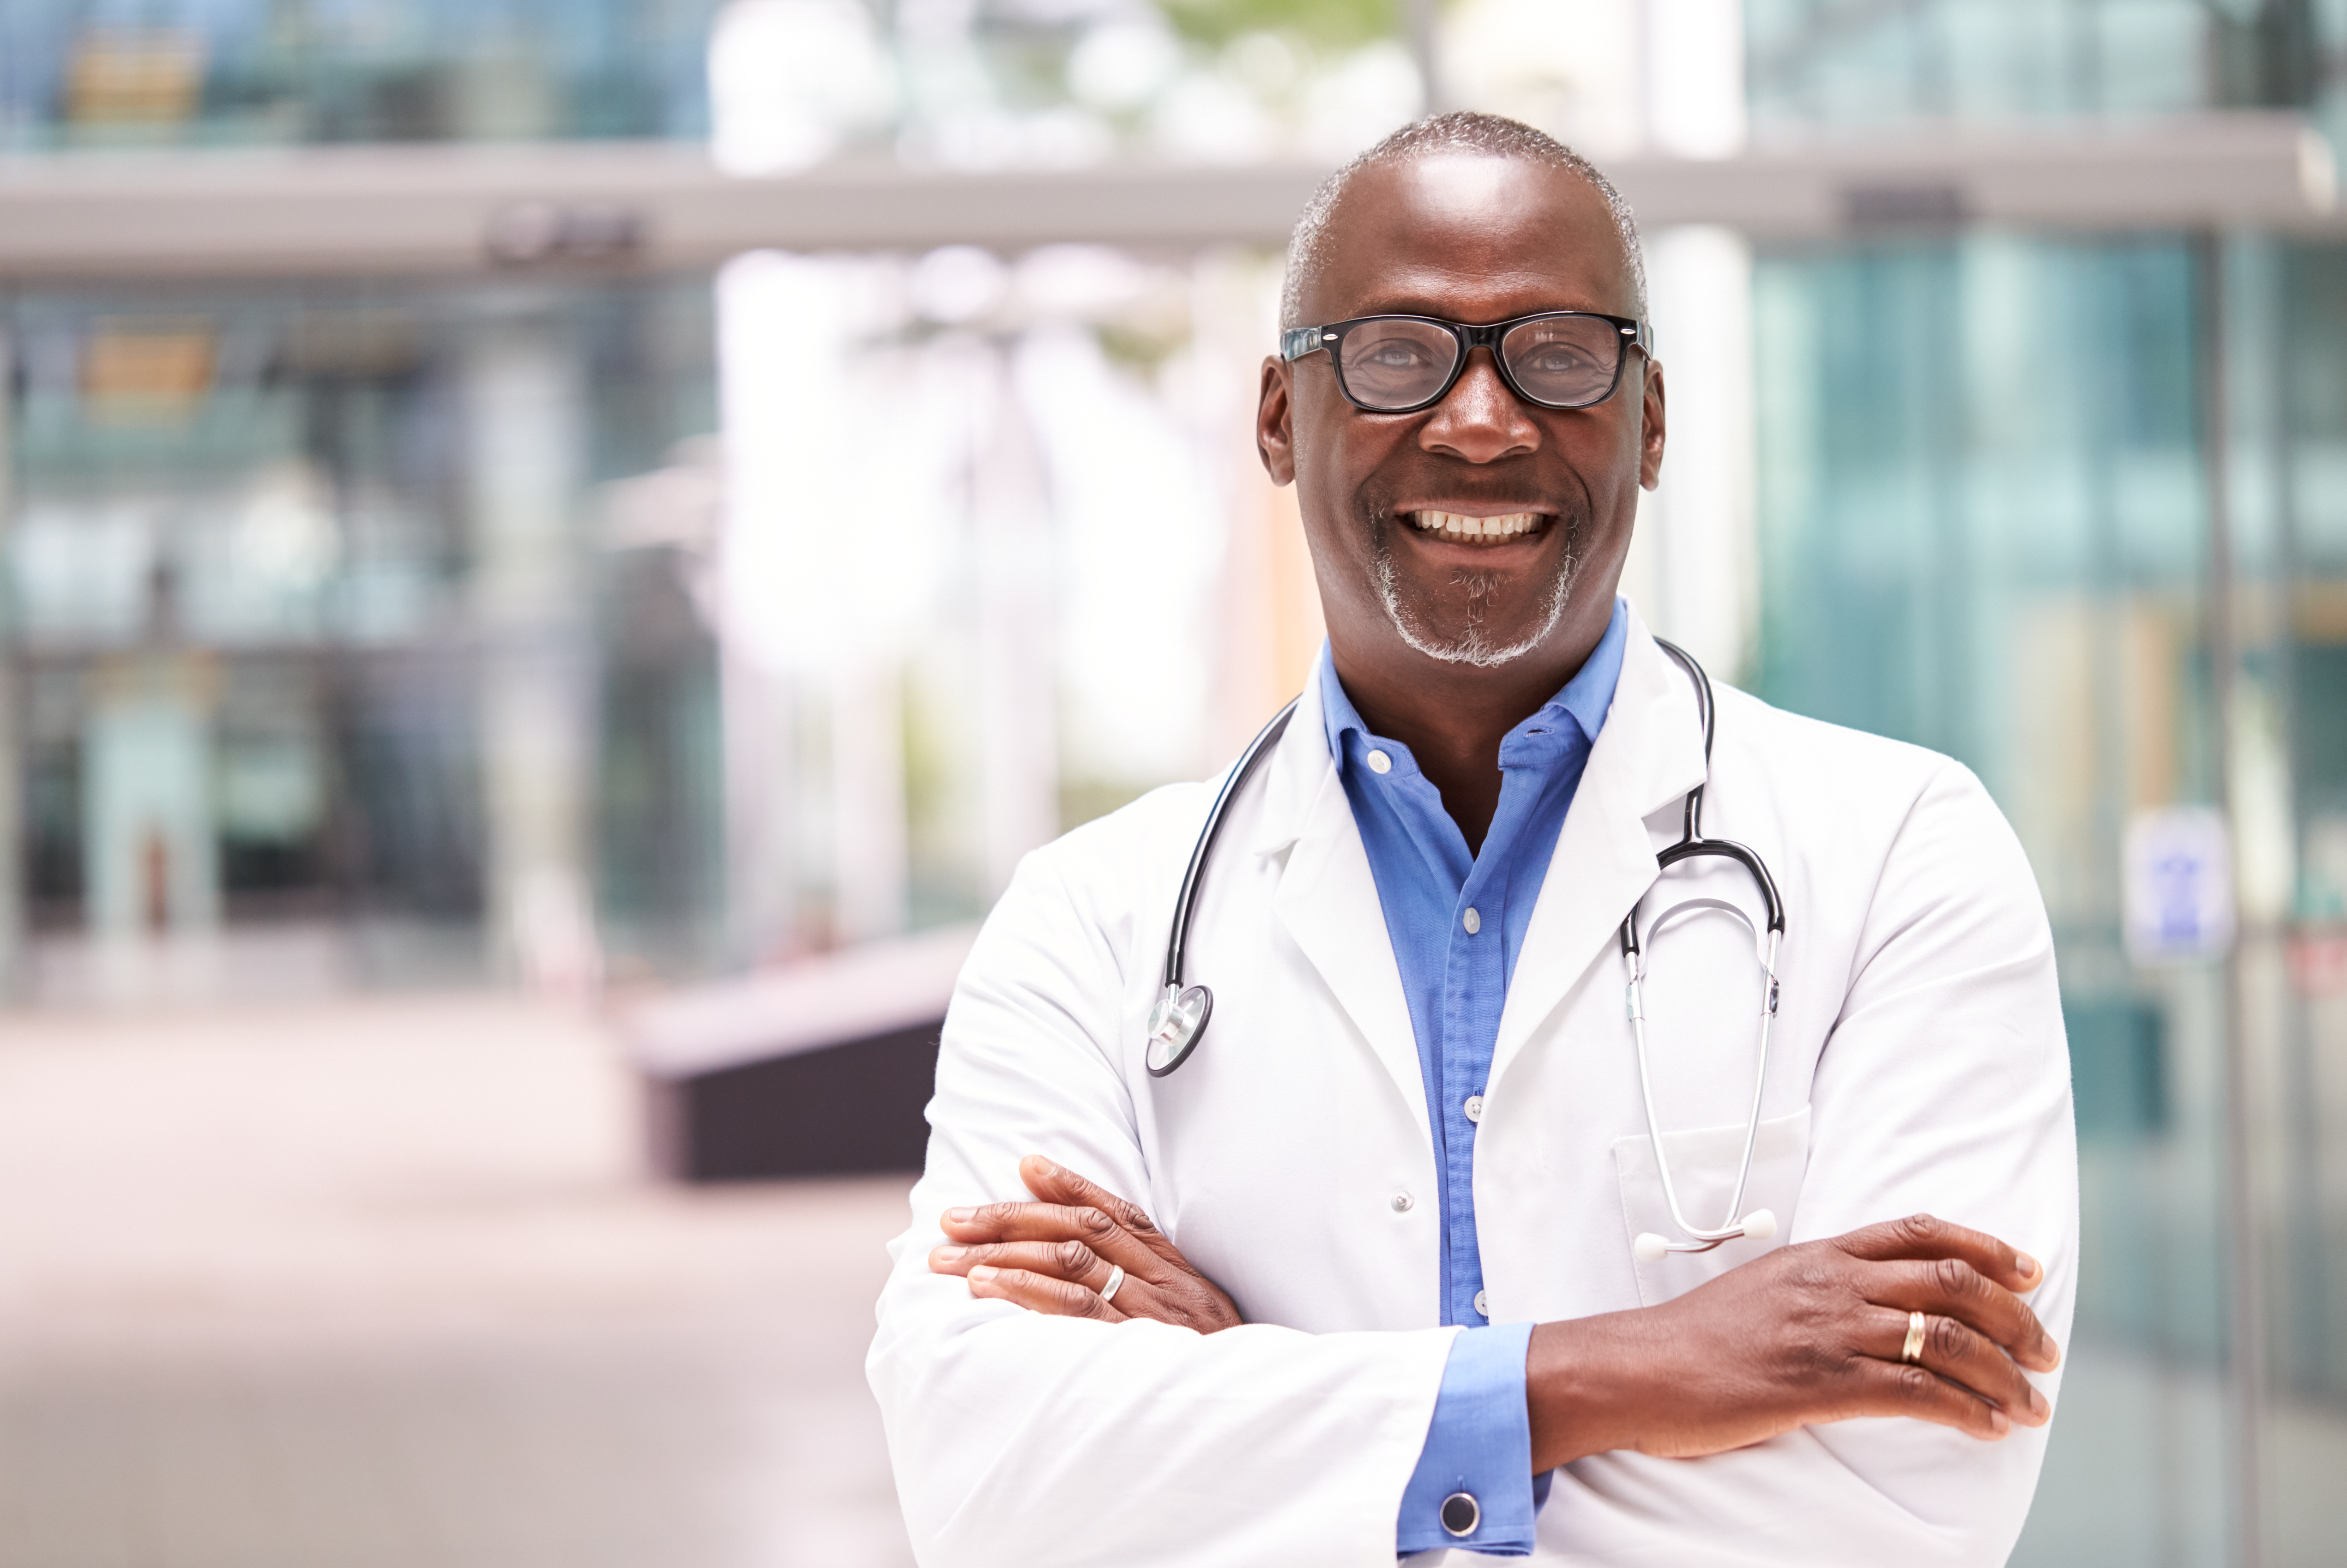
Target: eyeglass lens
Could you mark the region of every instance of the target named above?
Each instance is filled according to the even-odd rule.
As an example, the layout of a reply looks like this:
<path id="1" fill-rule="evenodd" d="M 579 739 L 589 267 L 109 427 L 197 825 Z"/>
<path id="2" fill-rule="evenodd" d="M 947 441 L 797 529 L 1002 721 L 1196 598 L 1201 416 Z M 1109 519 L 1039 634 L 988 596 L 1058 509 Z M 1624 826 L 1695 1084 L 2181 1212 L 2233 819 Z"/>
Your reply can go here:
<path id="1" fill-rule="evenodd" d="M 1521 393 L 1535 402 L 1560 407 L 1583 406 L 1600 401 L 1612 388 L 1625 340 L 1613 323 L 1599 317 L 1561 316 L 1525 323 L 1509 331 L 1500 342 L 1499 355 Z M 1341 343 L 1338 369 L 1353 399 L 1375 409 L 1404 409 L 1426 403 L 1440 393 L 1460 358 L 1460 340 L 1440 323 L 1400 318 L 1370 321 L 1348 331 Z"/>

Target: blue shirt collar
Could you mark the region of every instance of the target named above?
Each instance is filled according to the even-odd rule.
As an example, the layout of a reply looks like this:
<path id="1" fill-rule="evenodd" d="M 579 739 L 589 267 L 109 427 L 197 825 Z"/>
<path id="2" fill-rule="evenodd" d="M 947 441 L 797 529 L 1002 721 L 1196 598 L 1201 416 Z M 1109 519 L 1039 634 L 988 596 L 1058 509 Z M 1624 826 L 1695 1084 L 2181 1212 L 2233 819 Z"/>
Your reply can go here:
<path id="1" fill-rule="evenodd" d="M 1604 723 L 1618 684 L 1626 641 L 1627 601 L 1617 596 L 1608 628 L 1583 666 L 1542 708 L 1509 733 L 1510 740 L 1553 720 L 1560 712 L 1574 720 L 1586 741 L 1593 745 Z M 1346 693 L 1335 670 L 1331 647 L 1324 641 L 1319 670 L 1327 740 L 1332 758 L 1342 767 L 1347 760 L 1342 736 L 1349 730 L 1366 738 L 1372 733 Z"/>

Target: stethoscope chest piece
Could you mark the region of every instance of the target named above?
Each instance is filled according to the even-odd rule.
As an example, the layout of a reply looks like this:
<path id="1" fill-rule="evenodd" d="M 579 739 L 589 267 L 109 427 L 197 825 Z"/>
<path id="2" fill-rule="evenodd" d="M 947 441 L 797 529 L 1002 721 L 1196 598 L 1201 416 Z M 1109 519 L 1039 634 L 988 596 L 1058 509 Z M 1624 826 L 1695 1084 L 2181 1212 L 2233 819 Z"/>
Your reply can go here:
<path id="1" fill-rule="evenodd" d="M 1203 984 L 1181 988 L 1168 985 L 1153 1009 L 1146 1026 L 1145 1065 L 1151 1076 L 1163 1078 L 1183 1064 L 1200 1041 L 1212 1011 L 1212 991 Z"/>

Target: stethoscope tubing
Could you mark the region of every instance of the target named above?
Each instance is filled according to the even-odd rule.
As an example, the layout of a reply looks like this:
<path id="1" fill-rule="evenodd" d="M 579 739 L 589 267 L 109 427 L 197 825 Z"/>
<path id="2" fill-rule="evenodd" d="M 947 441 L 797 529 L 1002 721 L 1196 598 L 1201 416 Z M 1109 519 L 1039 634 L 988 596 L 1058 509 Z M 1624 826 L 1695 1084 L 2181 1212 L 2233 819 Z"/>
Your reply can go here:
<path id="1" fill-rule="evenodd" d="M 1691 899 L 1658 914 L 1642 940 L 1637 927 L 1637 904 L 1624 916 L 1620 940 L 1627 971 L 1626 1005 L 1633 1031 L 1644 1112 L 1655 1166 L 1674 1224 L 1687 1240 L 1672 1243 L 1652 1235 L 1639 1238 L 1642 1246 L 1658 1244 L 1663 1254 L 1704 1252 L 1755 1233 L 1759 1213 L 1738 1219 L 1755 1152 L 1765 1089 L 1771 1028 L 1781 993 L 1776 966 L 1786 923 L 1782 899 L 1764 860 L 1751 848 L 1733 841 L 1703 837 L 1700 809 L 1708 781 L 1715 733 L 1716 705 L 1706 672 L 1694 657 L 1677 645 L 1658 638 L 1657 645 L 1683 669 L 1696 687 L 1703 730 L 1705 780 L 1688 792 L 1684 804 L 1682 838 L 1656 854 L 1658 873 L 1689 860 L 1711 856 L 1730 860 L 1745 868 L 1761 893 L 1766 910 L 1766 952 L 1761 955 L 1765 981 L 1754 1088 L 1734 1193 L 1720 1227 L 1694 1226 L 1683 1213 L 1665 1145 L 1652 1086 L 1641 989 L 1646 960 L 1645 946 L 1680 909 L 1712 907 L 1735 915 L 1759 935 L 1761 930 L 1742 909 L 1721 899 Z M 1767 1235 L 1774 1234 L 1774 1217 L 1769 1215 Z"/>
<path id="2" fill-rule="evenodd" d="M 1765 1092 L 1770 1038 L 1780 995 L 1777 964 L 1786 924 L 1782 898 L 1762 857 L 1743 844 L 1703 836 L 1701 816 L 1715 739 L 1716 702 L 1707 675 L 1695 657 L 1670 641 L 1656 639 L 1657 645 L 1685 671 L 1696 688 L 1703 733 L 1704 779 L 1685 796 L 1682 838 L 1656 854 L 1657 874 L 1693 858 L 1714 856 L 1731 860 L 1747 870 L 1763 897 L 1766 921 L 1758 924 L 1737 906 L 1707 897 L 1686 900 L 1659 914 L 1641 938 L 1635 903 L 1621 926 L 1620 940 L 1628 978 L 1625 1000 L 1635 1042 L 1643 1108 L 1653 1153 L 1673 1223 L 1686 1239 L 1676 1243 L 1642 1235 L 1634 1249 L 1641 1257 L 1707 1251 L 1747 1235 L 1762 1240 L 1774 1234 L 1775 1218 L 1762 1210 L 1738 1219 L 1755 1153 Z M 1693 1225 L 1684 1214 L 1662 1135 L 1649 1063 L 1642 988 L 1646 961 L 1645 944 L 1678 913 L 1705 906 L 1733 914 L 1766 938 L 1761 960 L 1766 979 L 1754 1087 L 1734 1191 L 1722 1225 L 1707 1228 Z M 1209 986 L 1184 984 L 1187 939 L 1207 866 L 1232 802 L 1286 729 L 1302 699 L 1290 700 L 1262 729 L 1235 764 L 1213 802 L 1181 880 L 1162 974 L 1160 996 L 1150 1015 L 1144 1065 L 1152 1077 L 1167 1077 L 1193 1054 L 1212 1016 L 1213 993 Z"/>

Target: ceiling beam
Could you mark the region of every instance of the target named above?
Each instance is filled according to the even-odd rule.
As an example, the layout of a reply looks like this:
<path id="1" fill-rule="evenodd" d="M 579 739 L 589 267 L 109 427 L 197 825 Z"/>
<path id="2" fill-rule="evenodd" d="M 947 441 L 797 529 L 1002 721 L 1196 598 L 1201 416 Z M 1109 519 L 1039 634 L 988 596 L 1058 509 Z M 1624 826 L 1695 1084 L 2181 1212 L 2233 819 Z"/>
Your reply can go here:
<path id="1" fill-rule="evenodd" d="M 974 173 L 845 164 L 784 179 L 730 178 L 692 144 L 570 143 L 85 153 L 0 159 L 0 277 L 29 279 L 472 274 L 559 266 L 674 269 L 710 266 L 747 249 L 910 249 L 958 241 L 1012 250 L 1066 240 L 1181 250 L 1226 243 L 1277 245 L 1325 169 L 1294 164 L 1217 168 L 1121 163 L 1068 170 Z M 1625 156 L 1606 164 L 1649 229 L 1698 221 L 1733 226 L 1762 241 L 1829 242 L 1882 230 L 1979 225 L 2075 231 L 2250 227 L 2347 235 L 2333 210 L 2328 146 L 2295 117 L 2231 113 L 2121 127 L 1836 136 L 1714 161 Z"/>

